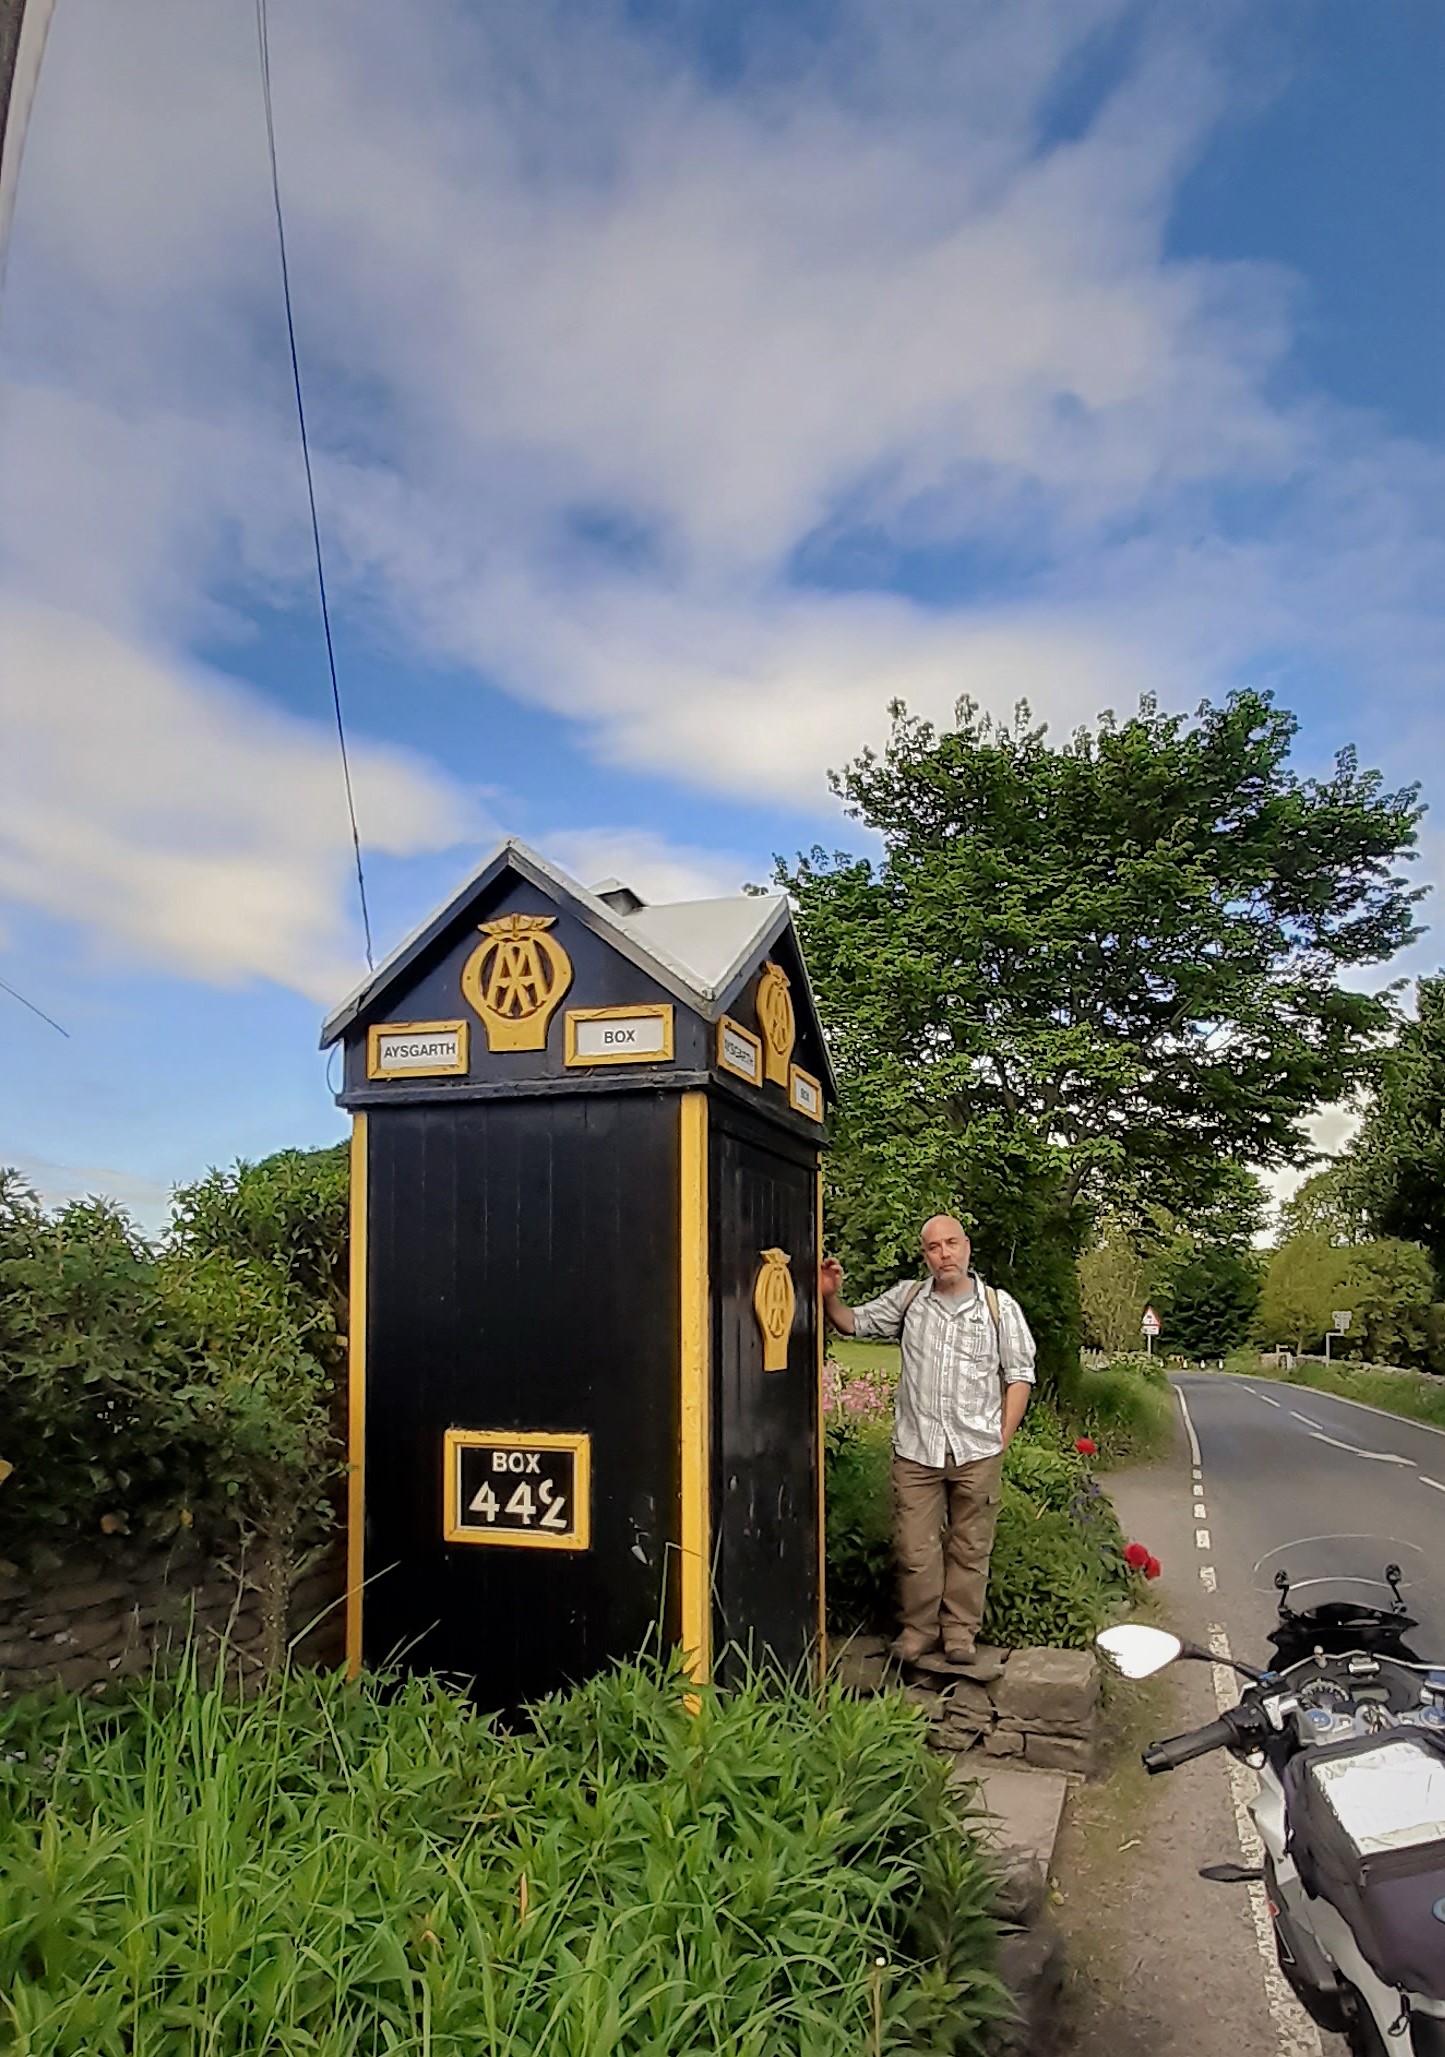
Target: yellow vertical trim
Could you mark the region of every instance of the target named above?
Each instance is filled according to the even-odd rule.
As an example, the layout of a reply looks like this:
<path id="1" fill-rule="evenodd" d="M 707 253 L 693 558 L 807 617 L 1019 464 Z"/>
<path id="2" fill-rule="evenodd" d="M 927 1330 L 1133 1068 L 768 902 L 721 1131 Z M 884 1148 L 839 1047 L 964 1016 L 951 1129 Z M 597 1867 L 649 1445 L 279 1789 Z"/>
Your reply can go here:
<path id="1" fill-rule="evenodd" d="M 708 1110 L 705 1092 L 693 1091 L 681 1095 L 679 1229 L 680 1271 L 680 1550 L 680 1634 L 691 1675 L 700 1682 L 710 1677 L 712 1655 L 710 1566 L 711 1540 L 709 1496 L 710 1460 L 709 1407 L 710 1341 L 708 1241 Z"/>
<path id="2" fill-rule="evenodd" d="M 366 1347 L 367 1325 L 367 1115 L 359 1112 L 354 1115 L 350 1151 L 350 1246 L 348 1335 L 348 1446 L 346 1640 L 346 1673 L 351 1679 L 359 1676 L 362 1658 L 362 1593 L 364 1574 Z"/>
<path id="3" fill-rule="evenodd" d="M 826 1604 L 826 1504 L 824 1470 L 825 1444 L 823 1398 L 823 1373 L 826 1351 L 826 1322 L 822 1301 L 819 1271 L 823 1258 L 823 1200 L 822 1165 L 820 1160 L 816 1174 L 816 1215 L 815 1272 L 811 1283 L 816 1311 L 816 1421 L 818 1596 L 818 1658 L 820 1683 L 826 1670 L 827 1658 Z"/>

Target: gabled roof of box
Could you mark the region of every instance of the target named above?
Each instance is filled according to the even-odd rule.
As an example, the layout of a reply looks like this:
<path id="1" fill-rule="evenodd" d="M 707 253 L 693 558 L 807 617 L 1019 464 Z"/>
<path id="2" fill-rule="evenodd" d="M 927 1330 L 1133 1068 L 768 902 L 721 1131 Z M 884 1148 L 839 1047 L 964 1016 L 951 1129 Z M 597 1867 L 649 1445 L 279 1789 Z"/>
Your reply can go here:
<path id="1" fill-rule="evenodd" d="M 323 1049 L 338 1040 L 360 1019 L 378 1009 L 442 933 L 463 916 L 469 904 L 482 897 L 504 871 L 511 870 L 568 910 L 614 949 L 704 1018 L 716 1021 L 732 997 L 732 990 L 791 927 L 790 903 L 783 894 L 748 895 L 656 905 L 645 904 L 621 913 L 514 837 L 507 839 L 477 868 L 452 898 L 414 929 L 326 1020 L 320 1037 Z"/>

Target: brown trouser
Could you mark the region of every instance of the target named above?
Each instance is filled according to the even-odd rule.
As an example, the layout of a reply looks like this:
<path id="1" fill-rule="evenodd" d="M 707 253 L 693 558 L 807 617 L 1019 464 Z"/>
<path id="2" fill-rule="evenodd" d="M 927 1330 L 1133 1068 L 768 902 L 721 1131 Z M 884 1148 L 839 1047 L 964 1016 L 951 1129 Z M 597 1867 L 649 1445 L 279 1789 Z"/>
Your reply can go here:
<path id="1" fill-rule="evenodd" d="M 891 1466 L 902 1628 L 953 1645 L 973 1646 L 984 1614 L 989 1565 L 1001 1496 L 1003 1456 L 933 1468 L 895 1455 Z"/>

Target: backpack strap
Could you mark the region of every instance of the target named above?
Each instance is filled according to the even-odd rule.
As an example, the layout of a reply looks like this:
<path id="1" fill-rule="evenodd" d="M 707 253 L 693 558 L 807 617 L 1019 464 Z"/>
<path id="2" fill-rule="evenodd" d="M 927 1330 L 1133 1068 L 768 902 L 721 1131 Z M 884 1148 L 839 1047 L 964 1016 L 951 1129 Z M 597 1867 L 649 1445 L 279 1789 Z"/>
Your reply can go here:
<path id="1" fill-rule="evenodd" d="M 993 1286 L 985 1282 L 983 1290 L 988 1313 L 994 1329 L 999 1358 L 999 1377 L 1002 1396 L 1006 1396 L 1009 1382 L 1005 1374 L 1002 1359 L 1001 1315 L 998 1294 Z"/>

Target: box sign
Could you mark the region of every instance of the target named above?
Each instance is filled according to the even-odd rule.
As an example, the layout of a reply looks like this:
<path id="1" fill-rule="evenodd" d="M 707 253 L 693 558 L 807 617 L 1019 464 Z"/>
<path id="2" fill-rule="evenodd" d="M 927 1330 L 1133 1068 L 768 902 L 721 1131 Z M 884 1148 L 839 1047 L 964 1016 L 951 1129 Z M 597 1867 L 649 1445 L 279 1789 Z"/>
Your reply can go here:
<path id="1" fill-rule="evenodd" d="M 599 1009 L 572 1009 L 566 1015 L 566 1062 L 569 1067 L 642 1062 L 669 1062 L 674 1054 L 673 1008 L 670 1003 L 649 1006 L 628 1006 Z"/>
<path id="2" fill-rule="evenodd" d="M 790 1067 L 789 1082 L 789 1103 L 796 1111 L 817 1122 L 821 1122 L 825 1116 L 822 1089 L 819 1080 L 794 1065 Z"/>
<path id="3" fill-rule="evenodd" d="M 763 1055 L 761 1039 L 725 1015 L 717 1024 L 717 1060 L 719 1067 L 755 1086 L 761 1086 L 763 1074 Z"/>
<path id="4" fill-rule="evenodd" d="M 464 1020 L 380 1025 L 369 1028 L 367 1048 L 367 1076 L 372 1079 L 462 1075 L 468 1071 L 468 1025 Z"/>
<path id="5" fill-rule="evenodd" d="M 444 1432 L 444 1534 L 446 1542 L 584 1551 L 590 1544 L 590 1437 L 584 1434 L 450 1429 Z"/>

